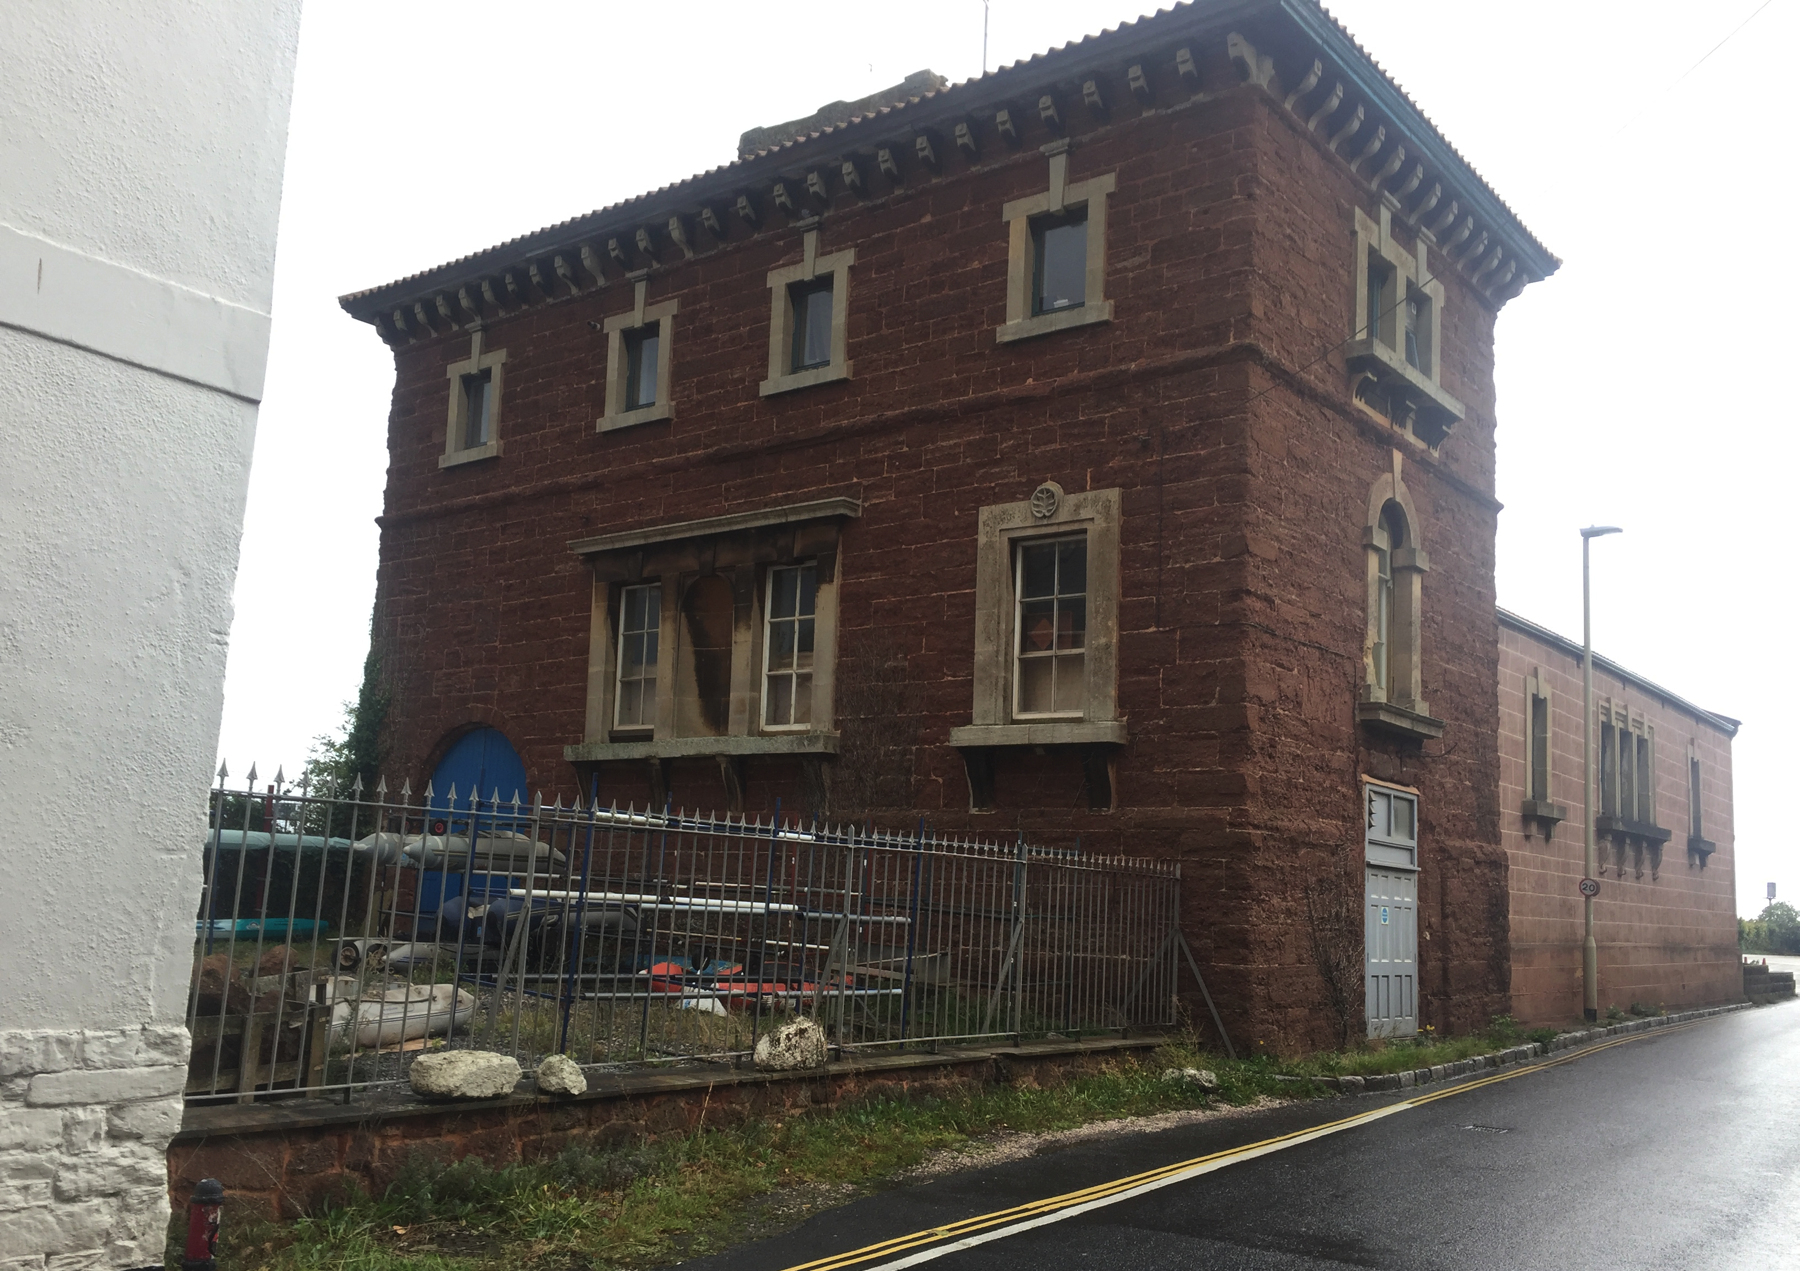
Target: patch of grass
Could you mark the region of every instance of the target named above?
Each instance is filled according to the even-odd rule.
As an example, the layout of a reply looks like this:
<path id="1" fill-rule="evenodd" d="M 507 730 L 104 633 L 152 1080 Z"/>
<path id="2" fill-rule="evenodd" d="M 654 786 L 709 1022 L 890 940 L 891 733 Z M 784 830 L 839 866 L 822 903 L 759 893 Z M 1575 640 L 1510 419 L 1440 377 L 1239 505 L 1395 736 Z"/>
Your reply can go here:
<path id="1" fill-rule="evenodd" d="M 1282 1064 L 1277 1071 L 1295 1075 L 1320 1076 L 1355 1075 L 1379 1075 L 1430 1067 L 1513 1047 L 1528 1041 L 1546 1045 L 1562 1031 L 1553 1027 L 1526 1031 L 1510 1016 L 1496 1016 L 1486 1031 L 1453 1038 L 1439 1038 L 1429 1026 L 1415 1037 L 1400 1039 L 1370 1039 L 1364 1046 L 1349 1051 L 1320 1053 Z"/>
<path id="2" fill-rule="evenodd" d="M 228 1226 L 219 1251 L 222 1271 L 452 1271 L 646 1267 L 711 1253 L 800 1220 L 807 1206 L 775 1208 L 776 1195 L 811 1195 L 834 1203 L 915 1166 L 937 1151 L 957 1148 L 999 1131 L 1046 1132 L 1116 1118 L 1312 1093 L 1307 1087 L 1277 1081 L 1269 1059 L 1233 1062 L 1173 1043 L 1146 1057 L 1117 1059 L 1102 1070 L 1053 1086 L 1018 1085 L 908 1100 L 884 1099 L 603 1151 L 572 1148 L 553 1160 L 494 1169 L 471 1159 L 448 1165 L 416 1159 L 381 1197 L 355 1196 L 295 1225 Z M 1221 1088 L 1211 1096 L 1189 1082 L 1162 1080 L 1163 1071 L 1189 1067 L 1211 1069 Z"/>

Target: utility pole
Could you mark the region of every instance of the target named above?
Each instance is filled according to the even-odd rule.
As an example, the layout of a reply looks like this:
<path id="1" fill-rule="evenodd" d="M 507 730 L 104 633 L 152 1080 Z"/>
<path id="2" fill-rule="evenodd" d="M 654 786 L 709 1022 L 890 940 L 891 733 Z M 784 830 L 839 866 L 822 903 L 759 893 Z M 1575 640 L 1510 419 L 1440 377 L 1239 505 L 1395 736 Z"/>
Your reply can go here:
<path id="1" fill-rule="evenodd" d="M 1594 723 L 1590 588 L 1590 544 L 1593 538 L 1623 532 L 1618 526 L 1591 526 L 1581 530 L 1582 548 L 1583 652 L 1583 677 L 1584 877 L 1584 933 L 1583 956 L 1584 1016 L 1589 1023 L 1597 1020 L 1599 995 L 1596 942 L 1594 932 L 1594 898 L 1585 882 L 1593 879 L 1596 869 L 1594 772 L 1592 759 Z"/>

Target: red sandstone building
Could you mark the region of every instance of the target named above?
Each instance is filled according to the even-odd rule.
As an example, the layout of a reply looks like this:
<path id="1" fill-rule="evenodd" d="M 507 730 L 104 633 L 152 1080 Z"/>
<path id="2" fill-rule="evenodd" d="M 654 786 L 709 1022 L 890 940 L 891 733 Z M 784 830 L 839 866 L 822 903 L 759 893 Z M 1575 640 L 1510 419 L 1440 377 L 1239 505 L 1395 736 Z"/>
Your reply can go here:
<path id="1" fill-rule="evenodd" d="M 386 739 L 393 769 L 642 804 L 788 810 L 996 833 L 1181 859 L 1189 938 L 1238 1037 L 1294 1047 L 1336 1040 L 1334 1001 L 1378 1032 L 1468 1028 L 1508 1010 L 1512 940 L 1558 939 L 1548 928 L 1508 925 L 1508 850 L 1494 597 L 1494 319 L 1505 301 L 1558 264 L 1416 107 L 1324 12 L 1306 0 L 1190 4 L 955 87 L 918 75 L 891 95 L 747 137 L 735 163 L 343 301 L 393 348 L 397 368 L 374 634 L 392 702 Z M 1367 982 L 1333 985 L 1316 955 L 1348 914 L 1372 913 Z"/>
<path id="2" fill-rule="evenodd" d="M 1602 1008 L 1697 1006 L 1735 999 L 1743 994 L 1735 899 L 1731 743 L 1740 722 L 1699 707 L 1596 655 L 1594 753 L 1598 899 L 1595 912 Z M 1583 870 L 1581 646 L 1515 615 L 1500 611 L 1501 823 L 1508 859 L 1513 1014 L 1522 1020 L 1560 1022 L 1581 1015 L 1583 915 L 1577 888 Z"/>

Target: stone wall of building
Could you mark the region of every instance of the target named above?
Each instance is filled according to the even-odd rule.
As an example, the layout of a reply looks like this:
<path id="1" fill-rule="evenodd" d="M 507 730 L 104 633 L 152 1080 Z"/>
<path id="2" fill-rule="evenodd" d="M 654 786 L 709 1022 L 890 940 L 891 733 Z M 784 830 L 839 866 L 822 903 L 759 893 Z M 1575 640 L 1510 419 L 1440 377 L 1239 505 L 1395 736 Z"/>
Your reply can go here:
<path id="1" fill-rule="evenodd" d="M 6 158 L 0 182 L 0 423 L 8 444 L 0 503 L 0 754 L 0 855 L 10 867 L 0 906 L 0 1259 L 9 1267 L 114 1268 L 161 1263 L 166 1208 L 159 1164 L 176 1120 L 206 816 L 203 795 L 215 766 L 232 596 L 266 352 L 287 121 L 300 14 L 299 0 L 141 5 L 115 0 L 0 5 L 0 83 L 5 83 Z"/>
<path id="2" fill-rule="evenodd" d="M 1494 681 L 1495 414 L 1492 368 L 1495 304 L 1470 286 L 1431 244 L 1426 256 L 1444 288 L 1441 382 L 1468 413 L 1435 452 L 1356 405 L 1348 395 L 1341 347 L 1355 326 L 1351 210 L 1378 216 L 1380 203 L 1293 113 L 1261 94 L 1250 135 L 1257 155 L 1251 337 L 1272 359 L 1253 374 L 1242 530 L 1249 581 L 1239 604 L 1252 750 L 1243 816 L 1264 885 L 1284 901 L 1255 914 L 1260 979 L 1270 987 L 1268 1031 L 1326 1045 L 1337 1040 L 1320 1027 L 1321 1007 L 1302 892 L 1322 870 L 1341 869 L 1348 885 L 1361 888 L 1364 820 L 1359 781 L 1364 775 L 1419 791 L 1419 1017 L 1442 1033 L 1483 1027 L 1506 1006 L 1505 864 L 1493 811 L 1498 721 L 1488 688 Z M 1392 739 L 1357 723 L 1353 712 L 1362 687 L 1366 592 L 1363 533 L 1373 486 L 1398 471 L 1420 517 L 1415 530 L 1431 561 L 1422 585 L 1423 695 L 1445 735 L 1425 742 Z M 1394 236 L 1412 253 L 1418 237 L 1395 216 Z"/>
<path id="3" fill-rule="evenodd" d="M 1654 823 L 1672 834 L 1660 858 L 1627 856 L 1622 876 L 1613 850 L 1600 849 L 1600 891 L 1595 904 L 1601 1013 L 1614 1006 L 1685 1007 L 1739 1000 L 1743 996 L 1735 905 L 1731 745 L 1736 726 L 1596 657 L 1594 701 L 1619 704 L 1654 728 Z M 1499 815 L 1511 876 L 1512 1013 L 1524 1023 L 1561 1023 L 1581 1017 L 1583 902 L 1577 888 L 1584 872 L 1580 645 L 1508 616 L 1500 627 L 1501 790 Z M 1527 789 L 1528 676 L 1535 674 L 1549 693 L 1551 730 L 1550 799 L 1568 818 L 1554 824 L 1522 814 Z M 1714 845 L 1710 853 L 1690 851 L 1689 748 L 1700 761 L 1703 839 Z"/>
<path id="4" fill-rule="evenodd" d="M 178 1024 L 107 1030 L 0 1030 L 0 1266 L 10 1271 L 46 1266 L 117 1268 L 159 1264 L 169 1214 L 166 1151 L 181 1122 L 189 1042 L 187 1030 Z"/>

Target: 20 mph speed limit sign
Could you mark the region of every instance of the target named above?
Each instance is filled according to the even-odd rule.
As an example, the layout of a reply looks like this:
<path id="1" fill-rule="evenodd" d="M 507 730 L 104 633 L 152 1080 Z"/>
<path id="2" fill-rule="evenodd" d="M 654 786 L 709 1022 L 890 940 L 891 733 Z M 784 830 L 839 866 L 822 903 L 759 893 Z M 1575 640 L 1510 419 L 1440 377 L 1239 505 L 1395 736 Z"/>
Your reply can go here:
<path id="1" fill-rule="evenodd" d="M 1579 884 L 1579 891 L 1585 897 L 1592 898 L 1598 895 L 1600 888 L 1599 883 L 1591 878 L 1583 878 Z"/>

